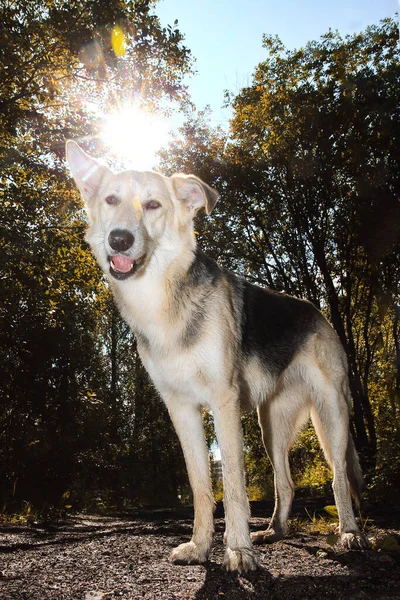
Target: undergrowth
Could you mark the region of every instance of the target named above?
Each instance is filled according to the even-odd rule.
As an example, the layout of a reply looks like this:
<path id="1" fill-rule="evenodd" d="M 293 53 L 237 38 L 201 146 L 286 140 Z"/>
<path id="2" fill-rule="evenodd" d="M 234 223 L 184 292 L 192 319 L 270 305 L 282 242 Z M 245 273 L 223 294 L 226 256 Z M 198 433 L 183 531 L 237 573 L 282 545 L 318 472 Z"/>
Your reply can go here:
<path id="1" fill-rule="evenodd" d="M 324 507 L 323 512 L 315 511 L 311 514 L 305 507 L 305 516 L 299 516 L 295 517 L 289 521 L 289 527 L 291 534 L 301 533 L 329 535 L 336 537 L 336 541 L 333 537 L 329 543 L 335 544 L 338 538 L 337 534 L 339 522 L 337 509 L 335 505 L 328 505 Z M 369 532 L 375 528 L 373 521 L 370 517 L 357 513 L 357 519 L 360 530 L 364 533 Z"/>
<path id="2" fill-rule="evenodd" d="M 40 509 L 34 508 L 30 503 L 25 501 L 21 505 L 21 506 L 12 510 L 6 506 L 3 507 L 0 513 L 0 524 L 29 525 L 51 520 L 63 518 L 67 515 L 67 511 L 64 509 L 57 509 L 53 507 L 44 506 Z"/>

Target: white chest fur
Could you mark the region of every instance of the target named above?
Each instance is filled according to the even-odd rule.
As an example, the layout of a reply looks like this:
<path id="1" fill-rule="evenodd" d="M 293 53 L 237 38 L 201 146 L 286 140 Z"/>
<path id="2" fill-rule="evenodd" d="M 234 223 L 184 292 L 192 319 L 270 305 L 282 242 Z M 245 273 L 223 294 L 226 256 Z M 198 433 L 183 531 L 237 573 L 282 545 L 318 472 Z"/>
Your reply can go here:
<path id="1" fill-rule="evenodd" d="M 137 280 L 128 285 L 118 286 L 116 297 L 122 316 L 138 335 L 138 350 L 143 363 L 150 376 L 166 403 L 179 399 L 199 405 L 213 406 L 213 391 L 221 385 L 224 379 L 224 346 L 220 330 L 216 325 L 204 327 L 190 345 L 182 345 L 182 332 L 185 325 L 177 314 L 173 319 L 168 308 L 167 292 L 164 282 L 147 277 L 142 280 Z"/>

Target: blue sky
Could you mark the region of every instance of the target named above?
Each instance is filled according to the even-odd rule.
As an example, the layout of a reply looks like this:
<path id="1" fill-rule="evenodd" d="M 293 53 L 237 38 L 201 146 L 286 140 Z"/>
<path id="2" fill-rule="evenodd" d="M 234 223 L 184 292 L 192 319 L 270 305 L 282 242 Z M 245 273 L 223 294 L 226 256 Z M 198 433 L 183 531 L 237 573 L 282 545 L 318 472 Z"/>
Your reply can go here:
<path id="1" fill-rule="evenodd" d="M 366 26 L 377 23 L 385 17 L 394 17 L 399 8 L 398 0 L 333 0 L 331 2 L 312 0 L 206 0 L 160 0 L 154 9 L 164 26 L 178 19 L 181 32 L 185 35 L 185 42 L 197 60 L 196 67 L 198 74 L 188 81 L 190 92 L 198 110 L 209 104 L 213 110 L 212 123 L 228 126 L 229 111 L 221 109 L 225 88 L 234 93 L 250 83 L 255 66 L 266 57 L 266 52 L 262 47 L 262 33 L 277 34 L 288 48 L 299 48 L 312 39 L 317 39 L 331 28 L 339 30 L 342 35 L 363 30 Z"/>

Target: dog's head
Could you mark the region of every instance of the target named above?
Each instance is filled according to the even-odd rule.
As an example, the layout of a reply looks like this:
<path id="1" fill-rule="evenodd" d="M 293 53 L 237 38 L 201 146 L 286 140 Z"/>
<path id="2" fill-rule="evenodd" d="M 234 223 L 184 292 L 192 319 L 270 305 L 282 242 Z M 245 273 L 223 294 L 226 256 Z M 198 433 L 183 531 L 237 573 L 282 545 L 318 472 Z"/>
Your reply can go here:
<path id="1" fill-rule="evenodd" d="M 72 174 L 84 200 L 88 214 L 89 225 L 86 237 L 102 269 L 114 279 L 122 281 L 145 272 L 156 252 L 158 268 L 180 254 L 182 250 L 194 248 L 193 217 L 200 208 L 204 208 L 209 215 L 218 199 L 218 193 L 195 176 L 178 174 L 168 177 L 152 172 L 125 171 L 120 173 L 114 173 L 106 166 L 86 154 L 75 142 L 69 141 L 66 147 L 67 158 Z"/>

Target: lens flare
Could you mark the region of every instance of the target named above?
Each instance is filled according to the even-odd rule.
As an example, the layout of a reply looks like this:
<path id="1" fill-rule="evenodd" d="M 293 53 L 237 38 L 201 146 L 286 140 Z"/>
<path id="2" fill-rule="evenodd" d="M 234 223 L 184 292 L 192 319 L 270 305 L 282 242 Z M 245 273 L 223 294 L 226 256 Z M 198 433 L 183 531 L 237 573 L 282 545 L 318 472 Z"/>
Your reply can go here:
<path id="1" fill-rule="evenodd" d="M 155 167 L 156 159 L 156 152 L 163 146 L 167 145 L 169 138 L 167 121 L 136 106 L 131 106 L 110 114 L 105 120 L 102 133 L 103 140 L 113 154 L 124 164 L 125 168 L 132 168 L 136 170 L 147 170 Z"/>

